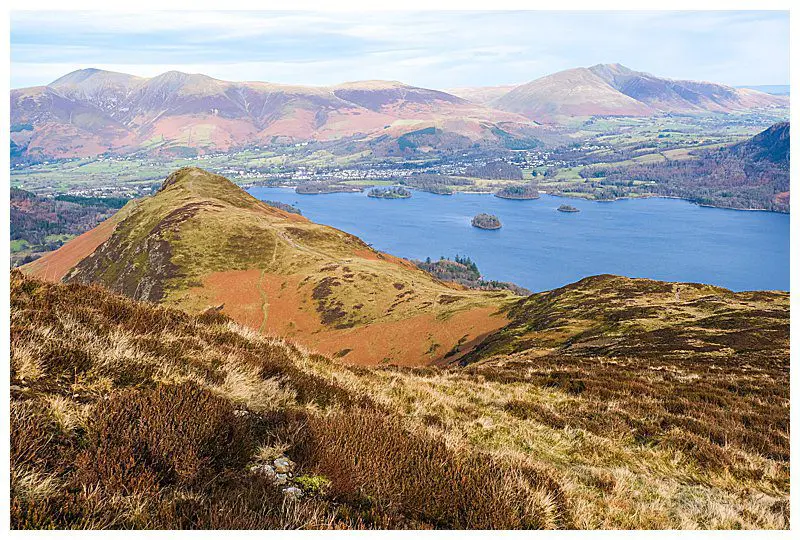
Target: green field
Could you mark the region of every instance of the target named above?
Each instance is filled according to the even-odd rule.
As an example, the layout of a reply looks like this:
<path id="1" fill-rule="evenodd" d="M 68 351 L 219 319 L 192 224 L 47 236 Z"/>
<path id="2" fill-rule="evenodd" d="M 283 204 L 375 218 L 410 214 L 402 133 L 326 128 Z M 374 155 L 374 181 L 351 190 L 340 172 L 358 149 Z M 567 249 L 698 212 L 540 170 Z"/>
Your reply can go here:
<path id="1" fill-rule="evenodd" d="M 10 245 L 11 253 L 20 253 L 28 249 L 31 245 L 25 240 L 11 240 Z"/>
<path id="2" fill-rule="evenodd" d="M 580 159 L 525 166 L 523 170 L 525 181 L 535 180 L 542 191 L 554 194 L 594 199 L 648 195 L 645 184 L 634 178 L 627 184 L 612 188 L 589 185 L 603 181 L 597 177 L 588 181 L 580 175 L 586 165 L 574 165 L 575 161 L 602 166 L 628 166 L 694 158 L 693 152 L 713 149 L 745 140 L 774 122 L 786 119 L 779 114 L 752 113 L 748 114 L 709 114 L 694 116 L 575 118 L 559 129 L 565 146 L 553 148 L 556 156 L 565 149 L 578 148 Z M 173 158 L 132 157 L 64 160 L 11 168 L 11 185 L 41 194 L 88 192 L 94 195 L 136 197 L 151 193 L 170 172 L 185 166 L 197 166 L 223 175 L 240 184 L 288 180 L 297 171 L 361 168 L 387 163 L 385 158 L 378 159 L 361 145 L 344 142 L 332 144 L 311 142 L 307 144 L 274 145 L 269 147 L 193 157 Z M 491 192 L 518 181 L 468 178 L 472 184 L 451 186 L 453 190 Z M 385 186 L 397 183 L 396 179 L 363 179 L 351 177 L 342 183 L 360 186 Z M 395 158 L 395 162 L 423 166 L 434 162 L 418 159 Z"/>

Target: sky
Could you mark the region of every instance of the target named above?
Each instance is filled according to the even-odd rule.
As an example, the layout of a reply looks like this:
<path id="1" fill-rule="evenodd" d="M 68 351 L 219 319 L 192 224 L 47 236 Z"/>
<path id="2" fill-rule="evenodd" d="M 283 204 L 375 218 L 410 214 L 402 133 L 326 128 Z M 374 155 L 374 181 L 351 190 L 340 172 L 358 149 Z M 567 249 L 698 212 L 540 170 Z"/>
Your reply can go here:
<path id="1" fill-rule="evenodd" d="M 713 81 L 730 85 L 789 84 L 789 13 L 780 11 L 588 12 L 505 11 L 497 12 L 420 11 L 414 12 L 138 12 L 15 12 L 11 13 L 11 88 L 46 84 L 73 70 L 91 67 L 150 77 L 171 70 L 206 74 L 220 79 L 311 85 L 329 85 L 353 80 L 386 79 L 429 88 L 518 84 L 564 69 L 616 62 L 663 77 Z"/>

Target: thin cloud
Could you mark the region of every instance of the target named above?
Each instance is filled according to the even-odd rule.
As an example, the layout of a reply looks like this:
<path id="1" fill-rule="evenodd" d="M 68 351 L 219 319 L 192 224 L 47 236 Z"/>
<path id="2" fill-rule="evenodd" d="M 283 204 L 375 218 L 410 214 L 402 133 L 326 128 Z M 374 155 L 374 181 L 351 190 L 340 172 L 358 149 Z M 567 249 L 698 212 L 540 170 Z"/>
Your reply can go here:
<path id="1" fill-rule="evenodd" d="M 171 69 L 201 72 L 220 78 L 323 85 L 349 80 L 387 78 L 435 88 L 522 83 L 561 69 L 617 61 L 634 68 L 673 78 L 707 79 L 730 84 L 779 84 L 788 82 L 788 12 L 449 12 L 178 12 L 126 13 L 104 12 L 13 12 L 11 19 L 12 87 L 45 84 L 68 71 L 81 68 L 114 66 L 117 70 L 147 77 Z"/>

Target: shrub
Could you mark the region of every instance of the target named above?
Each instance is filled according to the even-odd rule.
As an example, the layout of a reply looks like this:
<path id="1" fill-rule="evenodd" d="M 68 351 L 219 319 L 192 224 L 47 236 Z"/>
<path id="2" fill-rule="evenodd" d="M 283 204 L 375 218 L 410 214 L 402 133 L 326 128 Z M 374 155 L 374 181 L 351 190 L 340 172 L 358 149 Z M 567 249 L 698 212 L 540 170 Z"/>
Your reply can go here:
<path id="1" fill-rule="evenodd" d="M 75 460 L 81 482 L 88 485 L 100 485 L 106 490 L 129 494 L 155 491 L 166 486 L 193 487 L 207 481 L 227 468 L 242 468 L 253 453 L 255 445 L 245 420 L 233 414 L 233 408 L 228 401 L 190 383 L 175 386 L 161 385 L 147 391 L 123 391 L 98 404 L 86 438 L 86 447 Z"/>
<path id="2" fill-rule="evenodd" d="M 375 412 L 354 410 L 350 412 L 310 417 L 304 437 L 297 447 L 299 461 L 331 480 L 330 496 L 357 507 L 372 508 L 390 514 L 399 514 L 438 528 L 475 529 L 541 528 L 562 525 L 567 518 L 566 501 L 561 497 L 556 518 L 548 522 L 541 519 L 542 514 L 525 494 L 539 490 L 560 492 L 557 484 L 544 476 L 528 471 L 521 484 L 512 486 L 510 471 L 494 462 L 489 456 L 466 453 L 460 454 L 449 448 L 438 438 L 407 432 L 398 420 Z"/>

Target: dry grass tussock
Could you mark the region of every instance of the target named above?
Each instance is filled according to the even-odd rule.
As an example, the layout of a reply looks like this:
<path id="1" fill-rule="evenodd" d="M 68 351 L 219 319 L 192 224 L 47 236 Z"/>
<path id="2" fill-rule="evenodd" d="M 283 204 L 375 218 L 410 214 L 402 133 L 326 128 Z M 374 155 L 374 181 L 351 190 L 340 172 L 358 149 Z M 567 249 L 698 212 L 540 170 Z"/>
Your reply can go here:
<path id="1" fill-rule="evenodd" d="M 346 386 L 308 366 L 322 363 L 335 370 L 335 365 L 324 359 L 310 360 L 307 353 L 285 342 L 257 336 L 216 313 L 197 317 L 175 310 L 132 301 L 97 287 L 43 283 L 14 272 L 11 279 L 11 525 L 18 529 L 71 528 L 212 528 L 235 529 L 294 528 L 468 528 L 569 527 L 572 523 L 570 504 L 556 480 L 537 468 L 516 467 L 465 446 L 452 447 L 443 435 L 432 433 L 370 397 L 370 393 Z M 296 463 L 295 475 L 311 486 L 323 486 L 298 500 L 288 499 L 269 477 L 252 471 L 252 466 L 284 455 Z"/>
<path id="2" fill-rule="evenodd" d="M 375 401 L 404 415 L 406 424 L 414 422 L 455 448 L 468 448 L 491 455 L 495 461 L 508 464 L 511 468 L 532 467 L 557 480 L 559 488 L 571 510 L 572 526 L 579 528 L 684 528 L 695 529 L 788 528 L 789 462 L 730 444 L 718 444 L 686 427 L 671 427 L 653 407 L 646 413 L 655 425 L 664 425 L 662 431 L 653 431 L 649 440 L 638 439 L 635 429 L 627 424 L 640 399 L 635 392 L 608 403 L 535 382 L 494 380 L 479 373 L 386 369 L 336 371 L 335 381 L 355 391 L 372 391 Z M 590 426 L 587 419 L 610 416 L 603 425 Z"/>

